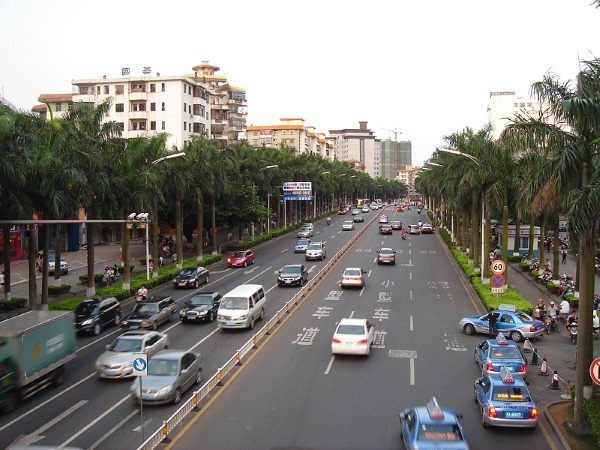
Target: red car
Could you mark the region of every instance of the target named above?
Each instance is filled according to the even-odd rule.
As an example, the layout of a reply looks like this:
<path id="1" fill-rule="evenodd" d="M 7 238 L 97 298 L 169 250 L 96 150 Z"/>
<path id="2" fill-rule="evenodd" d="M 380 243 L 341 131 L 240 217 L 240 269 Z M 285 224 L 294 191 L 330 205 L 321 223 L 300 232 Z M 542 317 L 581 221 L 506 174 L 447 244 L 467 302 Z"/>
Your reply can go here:
<path id="1" fill-rule="evenodd" d="M 227 263 L 228 267 L 246 267 L 251 264 L 255 264 L 255 256 L 252 250 L 239 250 L 233 252 L 231 256 L 227 259 Z"/>

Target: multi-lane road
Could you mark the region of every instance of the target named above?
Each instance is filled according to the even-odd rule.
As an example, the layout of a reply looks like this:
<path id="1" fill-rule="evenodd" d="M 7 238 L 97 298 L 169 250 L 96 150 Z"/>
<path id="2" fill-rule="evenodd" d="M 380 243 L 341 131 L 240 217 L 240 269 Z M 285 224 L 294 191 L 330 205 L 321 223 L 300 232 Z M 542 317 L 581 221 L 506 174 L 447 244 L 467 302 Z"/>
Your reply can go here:
<path id="1" fill-rule="evenodd" d="M 379 236 L 376 223 L 356 224 L 356 231 L 341 231 L 341 222 L 351 216 L 337 216 L 329 227 L 322 221 L 316 224 L 313 241 L 325 241 L 328 258 L 321 262 L 305 262 L 313 275 L 361 228 L 369 228 L 312 293 L 234 375 L 225 389 L 221 390 L 173 442 L 173 448 L 401 448 L 398 413 L 403 407 L 423 404 L 434 394 L 442 405 L 452 406 L 464 415 L 465 432 L 473 448 L 519 448 L 526 442 L 530 448 L 550 448 L 543 430 L 483 430 L 473 398 L 473 381 L 479 374 L 472 358 L 472 348 L 484 338 L 462 335 L 456 326 L 461 317 L 481 310 L 437 235 L 411 236 L 404 242 L 397 231 L 392 236 Z M 0 447 L 31 444 L 92 449 L 134 449 L 143 441 L 139 410 L 129 395 L 130 381 L 99 380 L 94 372 L 95 359 L 122 330 L 110 329 L 98 337 L 80 337 L 77 357 L 68 367 L 65 385 L 44 391 L 21 404 L 13 413 L 0 417 Z M 211 267 L 211 282 L 199 289 L 226 292 L 243 283 L 261 283 L 267 292 L 266 318 L 271 317 L 299 288 L 277 288 L 275 272 L 286 264 L 305 261 L 302 254 L 294 254 L 295 235 L 288 235 L 256 248 L 257 263 L 245 269 L 227 269 L 223 263 Z M 170 348 L 192 349 L 203 354 L 205 376 L 211 376 L 252 334 L 248 331 L 222 332 L 213 324 L 181 324 L 175 321 L 159 329 L 169 335 Z M 330 341 L 337 322 L 344 317 L 368 318 L 376 324 L 376 341 L 369 358 L 331 357 Z M 344 267 L 359 266 L 368 271 L 365 289 L 343 290 L 337 285 Z M 144 407 L 144 434 L 155 431 L 179 406 Z M 378 266 L 375 261 L 376 250 L 385 245 L 397 250 L 396 266 Z M 166 286 L 151 292 L 171 294 L 180 305 L 197 290 L 176 290 Z M 389 220 L 400 219 L 406 225 L 418 221 L 417 211 L 398 213 L 388 208 Z M 367 220 L 377 212 L 366 213 Z"/>

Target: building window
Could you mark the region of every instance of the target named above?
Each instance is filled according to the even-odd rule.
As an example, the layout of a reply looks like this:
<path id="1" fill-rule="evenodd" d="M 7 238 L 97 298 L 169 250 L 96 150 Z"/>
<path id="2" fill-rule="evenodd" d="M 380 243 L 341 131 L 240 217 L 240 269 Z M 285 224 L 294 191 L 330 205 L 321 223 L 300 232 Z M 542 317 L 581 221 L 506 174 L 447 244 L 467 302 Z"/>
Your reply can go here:
<path id="1" fill-rule="evenodd" d="M 116 85 L 115 88 L 115 94 L 118 95 L 123 95 L 124 91 L 124 86 L 122 85 Z"/>
<path id="2" fill-rule="evenodd" d="M 186 93 L 187 93 L 187 87 L 184 83 L 183 88 L 183 92 Z"/>
<path id="3" fill-rule="evenodd" d="M 191 105 L 188 105 L 188 113 L 191 114 L 192 113 L 191 109 Z"/>
<path id="4" fill-rule="evenodd" d="M 155 83 L 151 83 L 150 86 L 150 92 L 156 92 L 156 87 Z"/>
<path id="5" fill-rule="evenodd" d="M 156 111 L 156 103 L 152 102 L 150 104 L 150 110 L 152 111 Z"/>
<path id="6" fill-rule="evenodd" d="M 146 102 L 131 102 L 130 107 L 130 111 L 137 112 L 145 112 L 146 110 Z"/>
<path id="7" fill-rule="evenodd" d="M 162 107 L 161 105 L 162 111 L 165 111 L 166 110 L 165 103 L 166 102 L 162 102 Z"/>
<path id="8" fill-rule="evenodd" d="M 56 103 L 55 106 L 55 110 L 56 112 L 60 112 L 62 111 L 62 107 L 61 103 Z"/>
<path id="9" fill-rule="evenodd" d="M 196 133 L 204 133 L 205 129 L 205 125 L 202 123 L 194 123 L 193 126 L 193 132 Z"/>
<path id="10" fill-rule="evenodd" d="M 118 103 L 116 104 L 115 105 L 115 111 L 118 112 L 124 112 L 124 104 L 122 103 Z"/>
<path id="11" fill-rule="evenodd" d="M 196 104 L 193 109 L 194 113 L 194 115 L 196 115 L 204 117 L 205 113 L 205 109 L 204 105 L 200 105 Z"/>
<path id="12" fill-rule="evenodd" d="M 163 93 L 164 92 L 166 91 L 166 87 L 165 83 L 161 83 L 161 88 Z"/>
<path id="13" fill-rule="evenodd" d="M 156 123 L 155 121 L 151 121 L 150 124 L 150 130 L 154 130 L 152 131 L 156 130 Z"/>
<path id="14" fill-rule="evenodd" d="M 162 121 L 161 125 L 161 129 L 164 130 L 165 130 L 166 124 L 165 126 L 165 121 Z"/>
<path id="15" fill-rule="evenodd" d="M 146 130 L 146 121 L 144 120 L 132 120 L 130 123 L 130 129 L 134 131 L 142 131 Z"/>
<path id="16" fill-rule="evenodd" d="M 188 128 L 188 132 L 191 132 L 192 130 L 192 123 L 189 123 Z"/>
<path id="17" fill-rule="evenodd" d="M 97 86 L 97 95 L 100 95 L 101 87 L 99 86 Z"/>
<path id="18" fill-rule="evenodd" d="M 187 109 L 187 105 L 185 102 L 183 105 L 183 112 L 185 113 Z"/>
<path id="19" fill-rule="evenodd" d="M 187 127 L 187 123 L 185 120 L 183 126 L 184 131 L 186 131 Z"/>
<path id="20" fill-rule="evenodd" d="M 110 86 L 106 85 L 104 87 L 104 94 L 107 95 L 109 94 L 109 87 Z"/>

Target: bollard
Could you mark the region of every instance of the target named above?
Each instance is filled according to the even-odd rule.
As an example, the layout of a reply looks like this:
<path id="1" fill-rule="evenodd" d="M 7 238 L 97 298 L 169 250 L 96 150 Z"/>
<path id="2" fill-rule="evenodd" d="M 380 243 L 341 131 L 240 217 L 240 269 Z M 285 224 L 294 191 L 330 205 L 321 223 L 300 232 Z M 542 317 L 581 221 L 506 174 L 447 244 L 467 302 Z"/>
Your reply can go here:
<path id="1" fill-rule="evenodd" d="M 163 425 L 161 429 L 163 437 L 163 438 L 162 442 L 167 443 L 168 443 L 171 441 L 168 436 L 168 425 L 167 421 L 163 421 Z"/>
<path id="2" fill-rule="evenodd" d="M 240 350 L 237 350 L 236 355 L 235 353 L 236 363 L 237 366 L 241 366 L 242 364 L 241 359 Z"/>
<path id="3" fill-rule="evenodd" d="M 534 347 L 532 358 L 531 364 L 534 365 L 539 365 L 539 357 L 537 352 Z"/>
<path id="4" fill-rule="evenodd" d="M 217 375 L 217 385 L 219 386 L 223 386 L 222 377 L 222 368 L 218 368 Z"/>
<path id="5" fill-rule="evenodd" d="M 552 381 L 549 387 L 549 389 L 556 390 L 560 390 L 558 374 L 559 373 L 555 370 L 553 375 L 552 377 Z"/>
<path id="6" fill-rule="evenodd" d="M 192 398 L 193 407 L 192 409 L 196 412 L 200 411 L 201 409 L 199 405 L 200 402 L 199 401 L 200 391 L 195 391 Z"/>
<path id="7" fill-rule="evenodd" d="M 546 358 L 543 358 L 542 361 L 538 375 L 543 376 L 549 376 L 548 369 L 547 361 Z"/>
<path id="8" fill-rule="evenodd" d="M 525 341 L 523 347 L 523 352 L 528 353 L 534 352 L 533 351 L 533 347 L 529 339 L 525 339 Z"/>

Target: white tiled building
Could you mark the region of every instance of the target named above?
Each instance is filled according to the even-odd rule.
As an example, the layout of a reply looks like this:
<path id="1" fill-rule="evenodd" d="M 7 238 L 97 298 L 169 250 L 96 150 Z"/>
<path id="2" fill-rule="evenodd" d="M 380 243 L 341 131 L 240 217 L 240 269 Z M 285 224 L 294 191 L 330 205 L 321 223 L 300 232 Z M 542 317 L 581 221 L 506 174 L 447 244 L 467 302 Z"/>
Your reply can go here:
<path id="1" fill-rule="evenodd" d="M 408 194 L 416 194 L 415 187 L 415 180 L 418 173 L 421 169 L 421 167 L 415 166 L 408 166 L 406 170 L 398 170 L 397 173 L 396 180 L 403 182 L 408 188 Z"/>
<path id="2" fill-rule="evenodd" d="M 504 129 L 517 114 L 527 116 L 538 117 L 542 104 L 536 100 L 517 97 L 514 91 L 491 91 L 489 103 L 487 109 L 488 117 L 488 121 L 492 126 L 492 135 L 493 139 L 498 139 Z"/>
<path id="3" fill-rule="evenodd" d="M 360 121 L 358 129 L 328 130 L 334 142 L 334 149 L 335 155 L 338 160 L 345 161 L 352 163 L 355 169 L 366 172 L 372 177 L 379 176 L 375 174 L 380 170 L 380 150 L 376 151 L 376 139 L 373 131 L 369 130 L 366 121 Z"/>
<path id="4" fill-rule="evenodd" d="M 108 78 L 73 80 L 76 91 L 73 95 L 73 103 L 82 102 L 96 105 L 109 98 L 113 101 L 109 113 L 105 120 L 117 121 L 125 138 L 154 135 L 165 132 L 169 135 L 167 143 L 168 147 L 175 146 L 180 149 L 194 135 L 209 137 L 211 120 L 210 115 L 210 94 L 206 87 L 185 76 L 163 76 L 157 74 L 153 76 L 127 76 L 119 78 Z"/>

